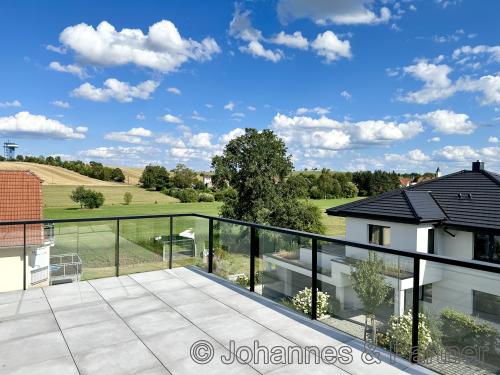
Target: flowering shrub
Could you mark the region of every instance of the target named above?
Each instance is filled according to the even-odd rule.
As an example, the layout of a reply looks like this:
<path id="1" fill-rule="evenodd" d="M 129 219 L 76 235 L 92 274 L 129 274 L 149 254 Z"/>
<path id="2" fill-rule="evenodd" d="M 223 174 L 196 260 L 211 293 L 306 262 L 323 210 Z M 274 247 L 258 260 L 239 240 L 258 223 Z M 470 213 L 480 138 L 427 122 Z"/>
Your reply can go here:
<path id="1" fill-rule="evenodd" d="M 389 320 L 388 324 L 387 335 L 390 341 L 391 349 L 395 352 L 400 354 L 404 357 L 409 358 L 412 351 L 412 312 L 410 309 L 407 313 L 399 317 L 392 315 Z M 425 353 L 432 347 L 433 343 L 430 327 L 427 316 L 423 313 L 419 313 L 419 325 L 418 329 L 419 339 L 419 348 L 418 346 L 419 353 Z"/>
<path id="2" fill-rule="evenodd" d="M 309 315 L 311 314 L 312 298 L 312 289 L 307 287 L 300 291 L 293 297 L 292 302 L 293 307 L 297 310 L 305 314 Z M 317 290 L 317 317 L 320 318 L 327 314 L 329 302 L 329 296 L 327 293 Z"/>

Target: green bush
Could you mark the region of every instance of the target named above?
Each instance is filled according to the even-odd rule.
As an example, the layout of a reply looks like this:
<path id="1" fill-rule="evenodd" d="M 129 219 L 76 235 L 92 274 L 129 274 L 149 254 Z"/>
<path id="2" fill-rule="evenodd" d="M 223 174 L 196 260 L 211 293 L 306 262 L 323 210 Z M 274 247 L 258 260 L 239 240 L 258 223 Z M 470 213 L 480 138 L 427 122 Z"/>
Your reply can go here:
<path id="1" fill-rule="evenodd" d="M 82 199 L 82 203 L 85 208 L 91 209 L 98 208 L 103 205 L 104 201 L 104 195 L 100 192 L 99 192 L 92 190 L 86 190 L 86 191 Z"/>
<path id="2" fill-rule="evenodd" d="M 237 191 L 231 188 L 226 188 L 216 191 L 214 194 L 215 201 L 224 201 L 226 198 L 231 199 L 235 199 L 237 195 Z"/>
<path id="3" fill-rule="evenodd" d="M 214 202 L 215 200 L 214 196 L 212 194 L 208 193 L 200 193 L 198 196 L 198 201 L 201 202 Z"/>
<path id="4" fill-rule="evenodd" d="M 292 298 L 292 304 L 295 309 L 307 315 L 311 315 L 312 297 L 312 289 L 307 287 L 299 292 Z M 327 293 L 317 290 L 317 304 L 316 309 L 317 317 L 320 318 L 327 314 L 329 305 L 329 296 Z"/>
<path id="5" fill-rule="evenodd" d="M 199 194 L 196 190 L 192 189 L 182 189 L 177 193 L 177 198 L 183 203 L 190 203 L 197 202 Z"/>
<path id="6" fill-rule="evenodd" d="M 489 323 L 481 323 L 477 321 L 469 315 L 452 309 L 446 309 L 441 312 L 441 316 L 443 335 L 443 343 L 448 346 L 457 346 L 461 348 L 467 347 L 486 348 L 485 355 L 499 355 L 498 350 L 500 335 L 498 331 Z"/>
<path id="7" fill-rule="evenodd" d="M 124 195 L 124 204 L 127 205 L 128 205 L 132 202 L 133 196 L 130 192 L 126 192 Z"/>

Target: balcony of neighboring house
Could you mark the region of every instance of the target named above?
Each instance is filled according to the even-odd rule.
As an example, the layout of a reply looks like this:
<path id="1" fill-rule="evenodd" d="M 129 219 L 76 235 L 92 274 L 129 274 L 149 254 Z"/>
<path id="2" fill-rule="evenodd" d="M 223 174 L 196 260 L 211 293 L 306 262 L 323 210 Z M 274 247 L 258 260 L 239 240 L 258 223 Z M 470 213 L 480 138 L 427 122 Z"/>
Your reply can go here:
<path id="1" fill-rule="evenodd" d="M 498 295 L 500 269 L 498 265 L 401 250 L 375 245 L 227 219 L 195 214 L 145 216 L 0 223 L 5 235 L 7 228 L 39 227 L 45 223 L 44 238 L 50 249 L 50 264 L 31 273 L 31 282 L 16 290 L 0 294 L 0 373 L 29 373 L 33 372 L 74 374 L 233 373 L 279 374 L 302 373 L 441 373 L 446 374 L 469 373 L 496 374 L 500 368 L 499 327 L 494 322 L 500 314 L 494 299 L 482 297 Z M 31 266 L 29 252 L 19 273 L 0 274 L 0 284 L 17 277 L 22 281 Z M 443 271 L 432 284 L 432 290 L 422 288 L 430 266 Z M 473 293 L 458 282 L 465 270 L 468 276 Z M 47 277 L 51 286 L 36 282 Z M 283 354 L 278 359 L 273 353 L 277 351 Z"/>

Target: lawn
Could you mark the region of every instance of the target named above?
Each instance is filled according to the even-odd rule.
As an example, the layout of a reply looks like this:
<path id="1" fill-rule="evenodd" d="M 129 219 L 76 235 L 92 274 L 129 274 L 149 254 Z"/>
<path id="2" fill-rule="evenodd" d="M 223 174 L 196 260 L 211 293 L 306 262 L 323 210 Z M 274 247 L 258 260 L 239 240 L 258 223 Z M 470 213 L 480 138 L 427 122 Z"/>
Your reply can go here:
<path id="1" fill-rule="evenodd" d="M 136 186 L 126 185 L 121 185 L 117 186 L 91 186 L 89 188 L 103 193 L 105 198 L 105 206 L 116 205 L 123 205 L 123 197 L 126 191 L 132 193 L 133 197 L 132 204 L 156 204 L 178 202 L 178 200 L 161 193 L 149 191 Z M 77 208 L 80 206 L 70 199 L 70 194 L 77 186 L 57 185 L 42 185 L 44 201 L 44 207 L 49 208 L 57 207 L 72 208 Z"/>

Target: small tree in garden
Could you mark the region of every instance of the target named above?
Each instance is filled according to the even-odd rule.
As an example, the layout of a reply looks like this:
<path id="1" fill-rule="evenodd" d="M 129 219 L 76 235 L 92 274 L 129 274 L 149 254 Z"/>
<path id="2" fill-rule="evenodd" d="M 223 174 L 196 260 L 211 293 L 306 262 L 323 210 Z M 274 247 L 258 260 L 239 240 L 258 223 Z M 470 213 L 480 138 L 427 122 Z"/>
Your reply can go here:
<path id="1" fill-rule="evenodd" d="M 80 204 L 80 208 L 84 207 L 83 206 L 83 201 L 82 201 L 86 191 L 87 190 L 83 187 L 85 186 L 79 186 L 74 190 L 73 190 L 70 196 L 71 200 L 75 202 Z"/>
<path id="2" fill-rule="evenodd" d="M 124 204 L 127 205 L 128 205 L 132 202 L 133 196 L 130 192 L 126 192 L 124 195 Z"/>
<path id="3" fill-rule="evenodd" d="M 292 302 L 293 307 L 297 310 L 307 315 L 311 315 L 312 311 L 312 288 L 307 287 L 300 291 L 293 297 Z M 322 292 L 318 290 L 317 293 L 317 300 L 316 309 L 317 317 L 320 318 L 326 315 L 328 311 L 329 302 L 329 296 L 326 292 Z"/>
<path id="4" fill-rule="evenodd" d="M 352 287 L 360 299 L 364 307 L 365 315 L 364 340 L 366 341 L 368 318 L 371 318 L 372 330 L 372 340 L 375 345 L 377 344 L 376 331 L 376 324 L 375 315 L 376 311 L 384 301 L 390 289 L 390 285 L 386 283 L 383 273 L 384 265 L 382 258 L 378 257 L 374 252 L 369 252 L 367 259 L 358 262 L 351 271 L 350 278 L 352 282 Z"/>

